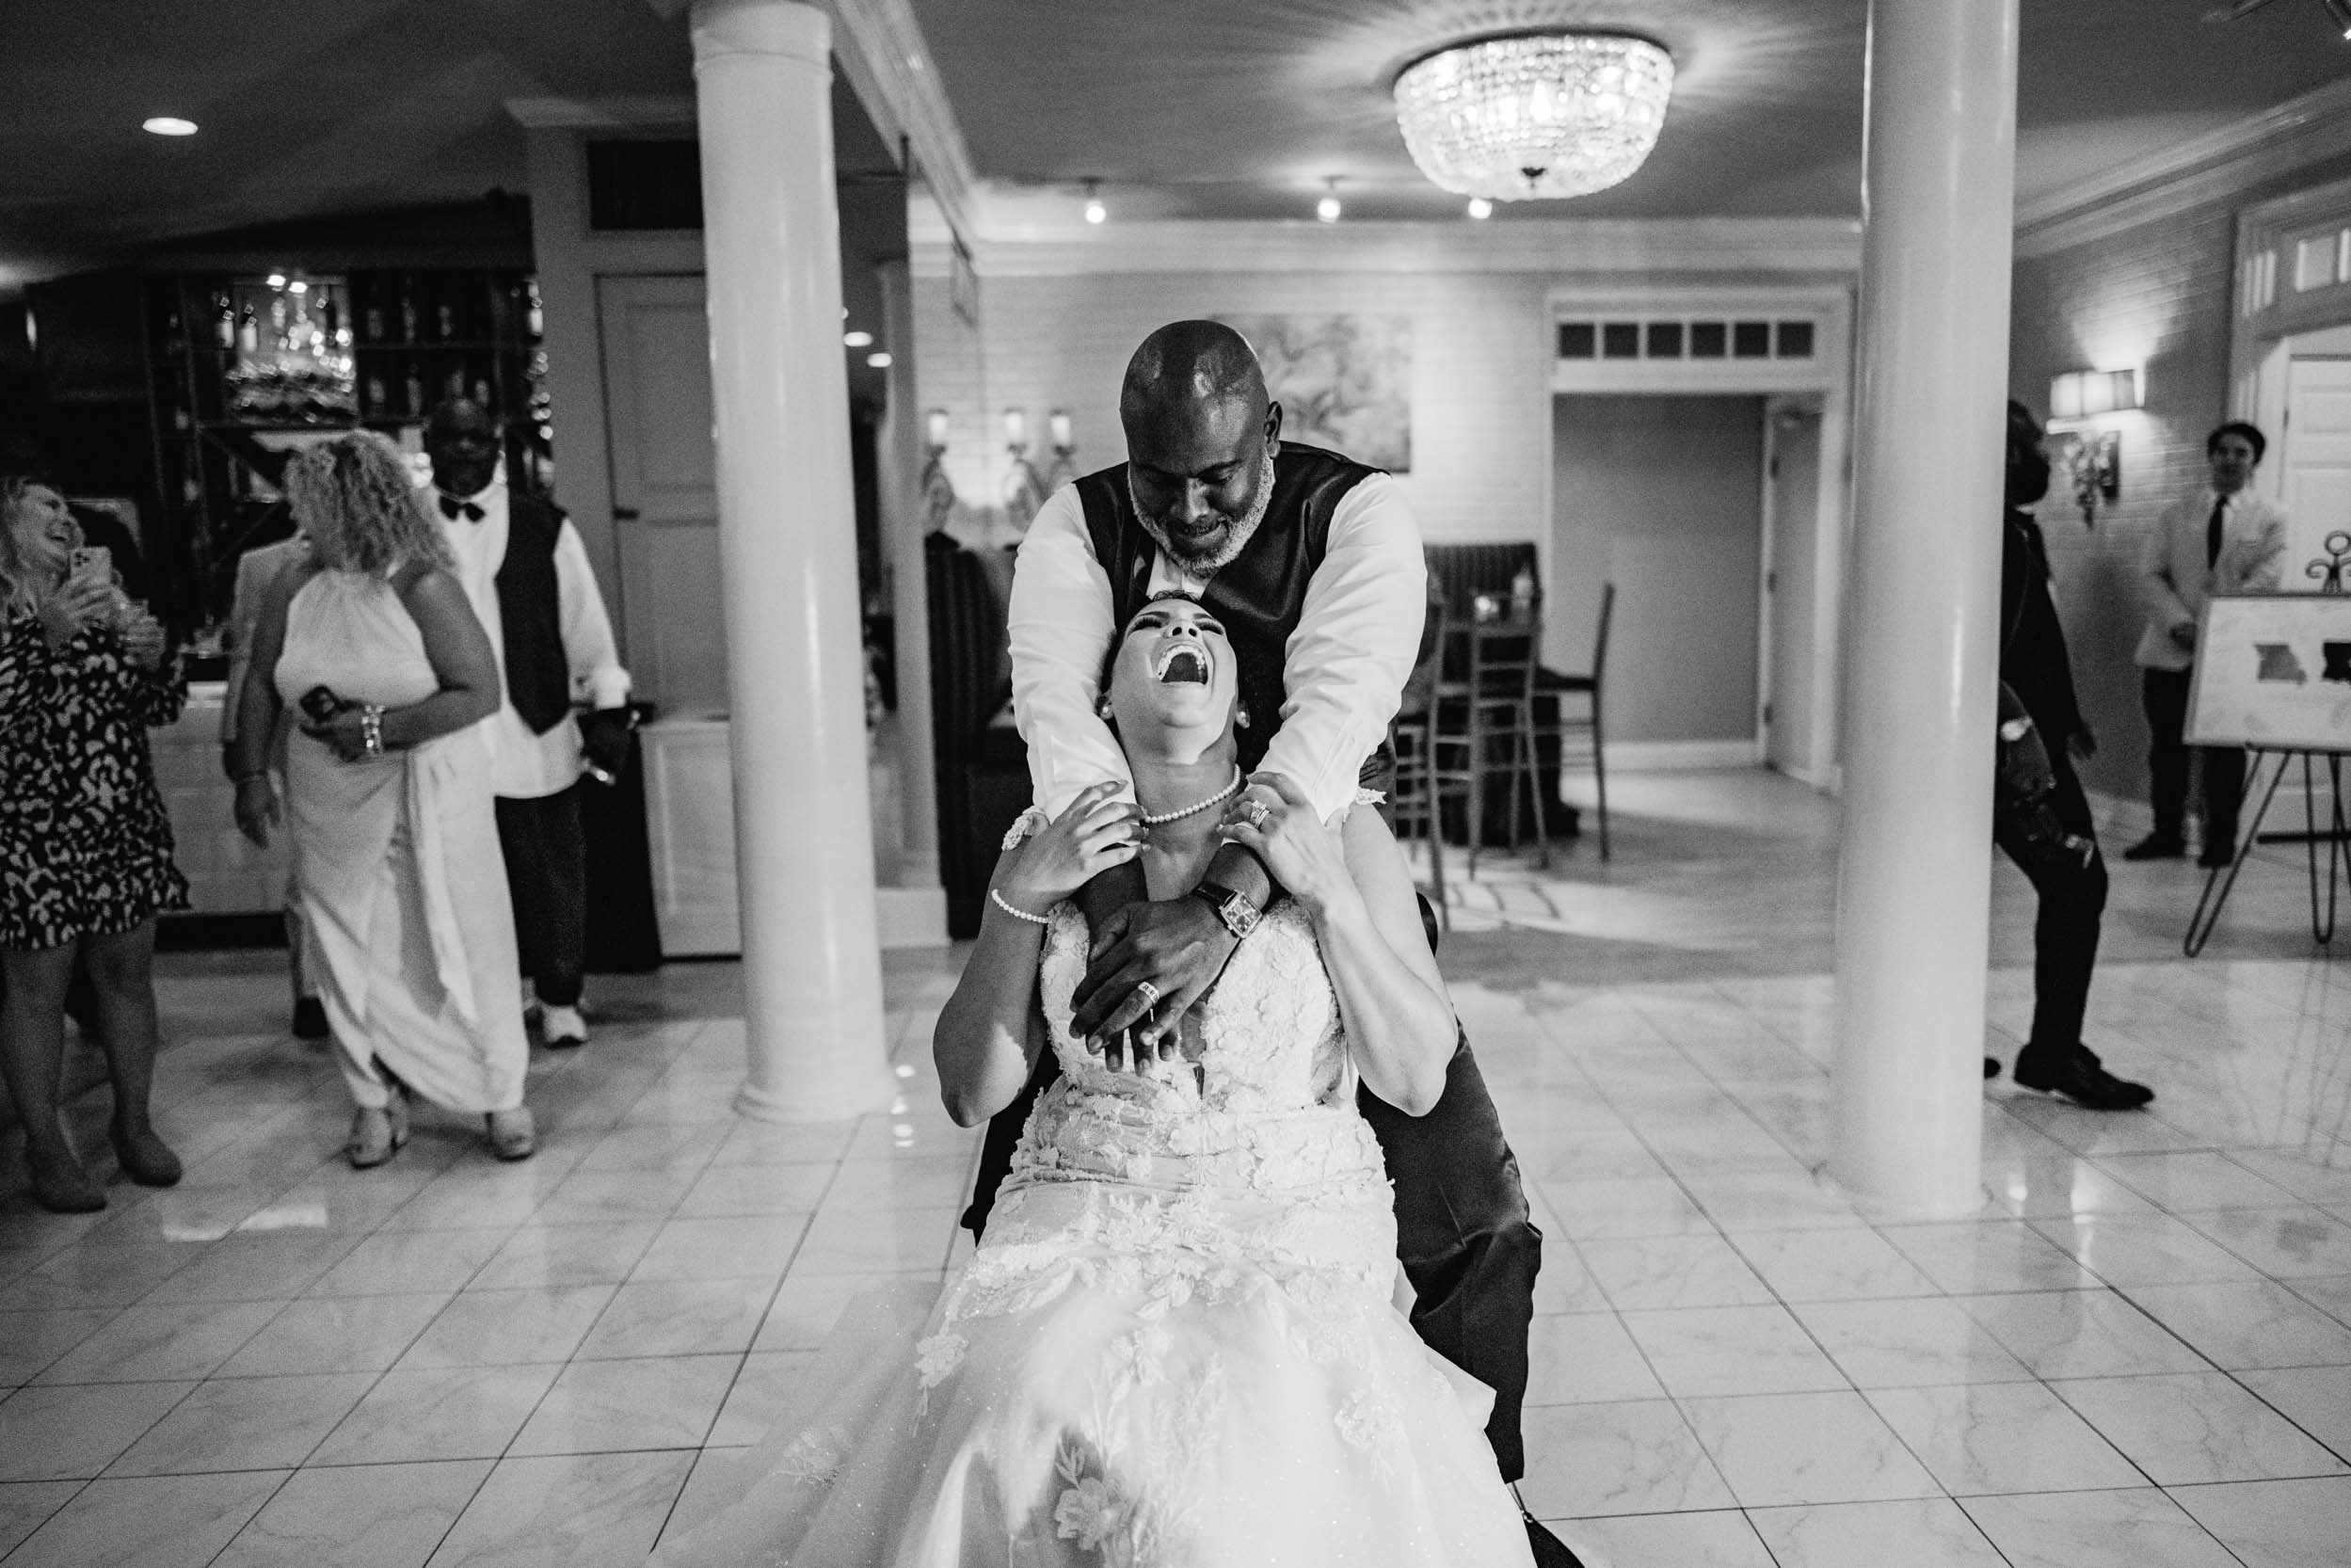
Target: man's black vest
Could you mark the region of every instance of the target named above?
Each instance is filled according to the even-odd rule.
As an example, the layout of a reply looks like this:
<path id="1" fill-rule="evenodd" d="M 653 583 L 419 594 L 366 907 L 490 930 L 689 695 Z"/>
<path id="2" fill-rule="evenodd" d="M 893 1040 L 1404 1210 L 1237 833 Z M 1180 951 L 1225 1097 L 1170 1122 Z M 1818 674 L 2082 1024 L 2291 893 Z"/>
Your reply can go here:
<path id="1" fill-rule="evenodd" d="M 1342 499 L 1362 480 L 1381 472 L 1320 449 L 1284 442 L 1276 456 L 1272 497 L 1257 532 L 1236 558 L 1210 576 L 1202 598 L 1223 621 L 1235 652 L 1239 696 L 1253 722 L 1238 735 L 1241 766 L 1255 770 L 1281 722 L 1285 697 L 1284 665 L 1287 641 L 1299 625 L 1309 582 L 1327 552 L 1332 520 Z M 1075 481 L 1095 552 L 1110 581 L 1114 622 L 1121 630 L 1147 600 L 1158 545 L 1137 520 L 1123 463 Z"/>
<path id="2" fill-rule="evenodd" d="M 507 499 L 509 524 L 506 552 L 495 580 L 500 610 L 506 693 L 523 722 L 536 734 L 544 734 L 562 721 L 571 709 L 569 664 L 562 640 L 560 589 L 553 557 L 565 519 L 560 511 L 537 498 L 509 490 Z"/>

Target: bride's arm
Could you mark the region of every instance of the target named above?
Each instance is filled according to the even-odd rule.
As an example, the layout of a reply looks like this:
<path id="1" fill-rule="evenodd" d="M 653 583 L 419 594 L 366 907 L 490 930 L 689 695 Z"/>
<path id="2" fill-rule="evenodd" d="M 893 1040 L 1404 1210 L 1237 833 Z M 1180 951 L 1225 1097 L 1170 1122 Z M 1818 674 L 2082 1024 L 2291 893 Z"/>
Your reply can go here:
<path id="1" fill-rule="evenodd" d="M 959 1127 L 978 1125 L 1011 1104 L 1025 1085 L 1046 1039 L 1038 1000 L 1038 975 L 1048 913 L 1099 872 L 1135 857 L 1135 808 L 1113 798 L 1118 785 L 1106 781 L 1082 792 L 1062 817 L 1003 855 L 995 872 L 977 944 L 953 994 L 942 1009 L 934 1035 L 934 1053 L 946 1109 Z"/>
<path id="2" fill-rule="evenodd" d="M 1366 1084 L 1382 1099 L 1413 1116 L 1427 1113 L 1440 1097 L 1459 1035 L 1451 1004 L 1427 940 L 1408 867 L 1391 832 L 1375 810 L 1354 808 L 1336 833 L 1319 823 L 1304 796 L 1285 777 L 1260 773 L 1228 813 L 1225 835 L 1256 850 L 1313 920 L 1324 963 L 1337 996 L 1351 1055 Z M 1248 822 L 1253 802 L 1270 808 L 1263 828 Z"/>

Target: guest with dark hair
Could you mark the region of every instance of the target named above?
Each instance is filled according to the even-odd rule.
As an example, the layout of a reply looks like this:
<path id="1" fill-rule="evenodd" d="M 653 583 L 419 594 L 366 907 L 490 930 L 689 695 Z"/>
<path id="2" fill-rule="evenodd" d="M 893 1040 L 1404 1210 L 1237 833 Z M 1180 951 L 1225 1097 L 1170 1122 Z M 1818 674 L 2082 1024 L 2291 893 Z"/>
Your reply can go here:
<path id="1" fill-rule="evenodd" d="M 2279 588 L 2286 530 L 2285 513 L 2250 490 L 2251 479 L 2267 448 L 2263 433 L 2249 423 L 2232 420 L 2215 427 L 2205 445 L 2210 482 L 2167 509 L 2149 535 L 2141 572 L 2149 619 L 2135 657 L 2143 674 L 2143 705 L 2150 729 L 2151 833 L 2122 853 L 2127 861 L 2174 857 L 2184 854 L 2189 751 L 2183 739 L 2192 683 L 2199 621 L 2205 602 L 2215 595 L 2274 592 Z M 2203 829 L 2200 863 L 2208 867 L 2228 865 L 2234 853 L 2246 758 L 2241 747 L 2205 747 L 2203 754 Z"/>
<path id="2" fill-rule="evenodd" d="M 186 905 L 186 884 L 173 864 L 171 829 L 156 787 L 144 729 L 177 717 L 186 686 L 159 623 L 124 596 L 104 557 L 84 556 L 83 535 L 61 495 L 52 487 L 21 476 L 0 480 L 0 776 L 8 783 L 0 804 L 0 1063 L 23 1131 L 35 1200 L 55 1211 L 80 1212 L 104 1208 L 106 1195 L 77 1157 L 59 1114 L 64 1001 L 78 959 L 94 983 L 97 1031 L 115 1093 L 110 1136 L 122 1172 L 140 1184 L 168 1187 L 181 1179 L 182 1163 L 151 1126 L 149 1100 L 159 1031 L 151 972 L 157 912 Z"/>

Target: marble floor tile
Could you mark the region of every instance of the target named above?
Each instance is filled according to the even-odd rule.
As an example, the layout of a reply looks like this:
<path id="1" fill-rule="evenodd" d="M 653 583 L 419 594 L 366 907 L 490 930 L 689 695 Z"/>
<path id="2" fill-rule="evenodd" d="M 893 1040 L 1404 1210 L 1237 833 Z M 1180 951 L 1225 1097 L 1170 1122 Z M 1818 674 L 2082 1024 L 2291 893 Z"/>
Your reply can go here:
<path id="1" fill-rule="evenodd" d="M 659 1171 L 579 1171 L 567 1176 L 531 1217 L 543 1224 L 556 1224 L 669 1217 L 698 1178 L 691 1171 L 663 1170 Z"/>
<path id="2" fill-rule="evenodd" d="M 394 1363 L 451 1299 L 448 1292 L 437 1292 L 342 1299 L 303 1299 L 287 1305 L 219 1368 L 219 1375 L 235 1377 L 385 1369 Z"/>
<path id="3" fill-rule="evenodd" d="M 2351 1274 L 2320 1278 L 2295 1278 L 2287 1286 L 2295 1295 L 2347 1325 L 2351 1325 Z"/>
<path id="4" fill-rule="evenodd" d="M 200 1246 L 174 1243 L 116 1246 L 91 1245 L 71 1247 L 17 1278 L 15 1282 L 0 1292 L 0 1311 L 52 1310 L 81 1307 L 126 1306 L 139 1300 L 201 1256 Z"/>
<path id="5" fill-rule="evenodd" d="M 2208 1373 L 2055 1382 L 2050 1386 L 2157 1483 L 2169 1487 L 2195 1483 L 2320 1476 L 2343 1472 L 2347 1465 L 2225 1374 Z"/>
<path id="6" fill-rule="evenodd" d="M 2351 1461 L 2351 1367 L 2305 1368 L 2283 1370 L 2245 1370 L 2234 1374 L 2245 1385 L 2341 1457 Z"/>
<path id="7" fill-rule="evenodd" d="M 1529 1376 L 1526 1400 L 1531 1404 L 1579 1403 L 1662 1398 L 1665 1392 L 1623 1324 L 1610 1313 L 1537 1315 L 1529 1327 Z"/>
<path id="8" fill-rule="evenodd" d="M 2320 1164 L 2297 1150 L 2251 1148 L 2230 1150 L 2231 1160 L 2307 1202 L 2325 1204 L 2351 1204 L 2351 1163 Z"/>
<path id="9" fill-rule="evenodd" d="M 1680 1185 L 1667 1176 L 1588 1181 L 1542 1182 L 1543 1196 L 1567 1237 L 1575 1240 L 1699 1234 L 1714 1234 L 1715 1227 Z"/>
<path id="10" fill-rule="evenodd" d="M 1950 1300 L 1935 1299 L 1800 1304 L 1791 1310 L 1856 1386 L 1863 1388 L 2005 1382 L 2030 1378 L 2031 1373 L 1991 1335 Z"/>
<path id="11" fill-rule="evenodd" d="M 645 1170 L 683 1170 L 698 1174 L 710 1164 L 732 1129 L 730 1124 L 711 1124 L 620 1128 L 602 1136 L 583 1157 L 577 1168 L 582 1171 Z"/>
<path id="12" fill-rule="evenodd" d="M 145 1303 L 128 1308 L 44 1369 L 36 1381 L 56 1384 L 200 1379 L 218 1368 L 279 1314 L 284 1304 L 279 1302 Z"/>
<path id="13" fill-rule="evenodd" d="M 107 1324 L 120 1309 L 104 1307 L 0 1313 L 0 1385 L 12 1386 L 31 1381 L 49 1366 Z"/>
<path id="14" fill-rule="evenodd" d="M 511 1236 L 511 1227 L 482 1229 L 380 1232 L 362 1240 L 314 1283 L 306 1293 L 321 1298 L 463 1289 Z"/>
<path id="15" fill-rule="evenodd" d="M 1660 1512 L 1730 1508 L 1735 1500 L 1675 1404 L 1668 1400 L 1527 1409 L 1524 1423 L 1529 1468 L 1520 1490 L 1527 1507 L 1541 1518 Z"/>
<path id="16" fill-rule="evenodd" d="M 662 1221 L 645 1220 L 554 1225 L 525 1224 L 516 1230 L 470 1282 L 475 1289 L 541 1288 L 566 1285 L 617 1284 L 627 1278 L 663 1226 Z"/>
<path id="17" fill-rule="evenodd" d="M 413 1568 L 426 1561 L 490 1472 L 491 1460 L 386 1464 L 305 1469 L 293 1474 L 214 1562 L 212 1568 Z"/>
<path id="18" fill-rule="evenodd" d="M 516 1366 L 395 1369 L 382 1376 L 309 1458 L 318 1465 L 500 1458 L 551 1387 L 562 1368 L 552 1364 Z"/>
<path id="19" fill-rule="evenodd" d="M 141 1383 L 21 1388 L 0 1401 L 0 1481 L 27 1481 L 95 1477 L 194 1389 L 194 1383 Z"/>
<path id="20" fill-rule="evenodd" d="M 2037 1382 L 1977 1385 L 1872 1389 L 1866 1397 L 1945 1491 L 1956 1496 L 2011 1492 L 2050 1492 L 2137 1486 L 2144 1479 L 2138 1470 L 2046 1386 Z"/>
<path id="21" fill-rule="evenodd" d="M 703 1171 L 675 1209 L 678 1218 L 710 1218 L 812 1212 L 824 1198 L 834 1172 L 823 1166 L 801 1165 L 733 1166 Z"/>
<path id="22" fill-rule="evenodd" d="M 1785 1505 L 1940 1496 L 1934 1480 L 1861 1395 L 1848 1391 L 1683 1400 L 1683 1409 L 1699 1440 L 1740 1503 L 1751 1509 Z"/>
<path id="23" fill-rule="evenodd" d="M 1757 1509 L 1749 1513 L 1756 1531 L 1768 1545 L 1778 1568 L 2006 1568 L 2000 1554 L 1954 1501 L 1940 1496 L 1910 1499 Z"/>
<path id="24" fill-rule="evenodd" d="M 2068 1379 L 2208 1370 L 2211 1363 L 2131 1301 L 2108 1289 L 2027 1292 L 1955 1298 L 1967 1312 L 2040 1379 Z"/>
<path id="25" fill-rule="evenodd" d="M 2351 1365 L 2351 1328 L 2311 1306 L 2281 1285 L 2265 1281 L 2140 1287 L 2130 1292 L 2135 1303 L 2222 1368 Z"/>
<path id="26" fill-rule="evenodd" d="M 1607 1296 L 1582 1258 L 1576 1245 L 1566 1239 L 1542 1207 L 1539 1192 L 1529 1192 L 1530 1208 L 1543 1235 L 1539 1272 L 1535 1282 L 1534 1311 L 1538 1314 L 1603 1312 L 1612 1310 Z"/>
<path id="27" fill-rule="evenodd" d="M 2171 1496 L 2249 1568 L 2341 1568 L 2351 1535 L 2351 1479 L 2330 1479 L 2179 1487 Z"/>
<path id="28" fill-rule="evenodd" d="M 2202 1151 L 2106 1155 L 2090 1162 L 2170 1213 L 2182 1215 L 2210 1209 L 2291 1206 L 2296 1201 L 2295 1194 L 2220 1151 Z"/>
<path id="29" fill-rule="evenodd" d="M 362 1241 L 358 1235 L 335 1232 L 309 1233 L 297 1231 L 270 1233 L 242 1232 L 207 1246 L 186 1267 L 176 1272 L 143 1298 L 143 1304 L 168 1302 L 286 1301 L 299 1295 Z"/>
<path id="30" fill-rule="evenodd" d="M 738 1354 L 750 1349 L 775 1299 L 776 1286 L 763 1275 L 709 1280 L 655 1280 L 620 1286 L 576 1352 L 583 1361 L 693 1354 Z"/>
<path id="31" fill-rule="evenodd" d="M 376 1382 L 374 1373 L 359 1372 L 279 1377 L 214 1379 L 201 1384 L 114 1463 L 107 1474 L 124 1476 L 295 1468 L 302 1464 Z"/>
<path id="32" fill-rule="evenodd" d="M 704 1444 L 742 1359 L 733 1355 L 671 1355 L 648 1359 L 576 1362 L 565 1368 L 512 1444 L 511 1454 L 573 1454 L 642 1449 L 691 1448 Z"/>
<path id="33" fill-rule="evenodd" d="M 814 1352 L 760 1352 L 745 1356 L 728 1390 L 705 1443 L 711 1448 L 732 1448 L 760 1443 L 785 1414 L 804 1368 L 814 1359 Z"/>
<path id="34" fill-rule="evenodd" d="M 1955 1293 L 2090 1288 L 2100 1284 L 2068 1251 L 2022 1222 L 1997 1221 L 1883 1226 L 1880 1233 L 1943 1290 Z"/>
<path id="35" fill-rule="evenodd" d="M 818 1351 L 853 1300 L 864 1292 L 891 1288 L 907 1276 L 894 1273 L 802 1275 L 795 1270 L 776 1290 L 751 1348 L 757 1352 Z"/>
<path id="36" fill-rule="evenodd" d="M 2183 1215 L 2198 1230 L 2274 1279 L 2351 1274 L 2351 1224 L 2314 1205 L 2233 1208 Z"/>
<path id="37" fill-rule="evenodd" d="M 1962 1498 L 1961 1505 L 2014 1568 L 2238 1568 L 2237 1560 L 2164 1492 L 2149 1486 L 2111 1491 L 2045 1492 Z"/>
<path id="38" fill-rule="evenodd" d="M 614 1294 L 614 1287 L 587 1285 L 509 1290 L 469 1290 L 457 1293 L 403 1355 L 398 1365 L 408 1368 L 504 1365 L 566 1361 L 577 1349 Z"/>
<path id="39" fill-rule="evenodd" d="M 1726 1233 L 1799 1228 L 1859 1227 L 1864 1223 L 1848 1199 L 1819 1176 L 1790 1161 L 1783 1168 L 1765 1170 L 1684 1170 L 1679 1173 L 1704 1212 Z"/>
<path id="40" fill-rule="evenodd" d="M 210 1561 L 247 1524 L 286 1478 L 283 1471 L 248 1471 L 225 1474 L 102 1479 L 91 1483 L 8 1555 L 10 1568 L 180 1568 Z"/>
<path id="41" fill-rule="evenodd" d="M 805 1213 L 780 1213 L 725 1218 L 678 1218 L 663 1224 L 631 1273 L 639 1281 L 763 1278 L 772 1284 L 782 1277 L 808 1226 L 810 1216 Z M 744 1167 L 747 1171 L 803 1169 L 809 1167 Z"/>
<path id="42" fill-rule="evenodd" d="M 1739 1511 L 1723 1510 L 1693 1512 L 1636 1514 L 1576 1520 L 1544 1521 L 1588 1564 L 1608 1564 L 1615 1568 L 1636 1568 L 1639 1565 L 1669 1565 L 1672 1568 L 1774 1568 L 1773 1559 L 1747 1517 Z"/>
<path id="43" fill-rule="evenodd" d="M 1991 1211 L 2026 1219 L 2055 1219 L 2155 1213 L 2159 1205 L 2089 1160 L 2062 1151 L 2051 1156 L 1987 1151 L 1982 1178 L 1990 1195 Z"/>
<path id="44" fill-rule="evenodd" d="M 1717 1234 L 1585 1240 L 1575 1248 L 1616 1308 L 1628 1309 L 1756 1304 L 1772 1302 L 1773 1293 L 1728 1241 Z"/>
<path id="45" fill-rule="evenodd" d="M 2038 1231 L 2067 1251 L 2107 1284 L 2119 1288 L 2194 1282 L 2248 1280 L 2258 1277 L 2257 1271 L 2176 1217 L 2159 1214 L 2133 1214 L 2071 1221 L 2040 1220 L 2029 1222 Z"/>
<path id="46" fill-rule="evenodd" d="M 692 1451 L 577 1456 L 517 1456 L 501 1461 L 431 1559 L 428 1568 L 641 1568 L 693 1464 Z"/>
<path id="47" fill-rule="evenodd" d="M 1933 1281 L 1878 1233 L 1865 1229 L 1830 1228 L 1788 1231 L 1748 1231 L 1737 1234 L 1734 1244 L 1776 1295 L 1787 1303 L 1932 1296 L 1940 1292 Z"/>
<path id="48" fill-rule="evenodd" d="M 1775 1305 L 1625 1313 L 1623 1320 L 1670 1394 L 1678 1397 L 1847 1389 L 1848 1381 L 1786 1308 Z"/>
<path id="49" fill-rule="evenodd" d="M 969 1200 L 973 1173 L 971 1162 L 958 1156 L 894 1160 L 848 1160 L 840 1165 L 823 1194 L 825 1207 L 833 1208 L 888 1208 L 958 1206 Z"/>
<path id="50" fill-rule="evenodd" d="M 928 1272 L 941 1266 L 956 1233 L 962 1206 L 880 1211 L 842 1210 L 817 1214 L 804 1237 L 792 1269 L 798 1273 L 862 1273 L 890 1272 Z"/>
<path id="51" fill-rule="evenodd" d="M 732 1123 L 711 1163 L 712 1168 L 738 1165 L 808 1163 L 830 1165 L 842 1158 L 858 1124 L 855 1120 L 827 1123 L 809 1123 L 783 1126 L 744 1119 Z"/>
<path id="52" fill-rule="evenodd" d="M 82 1490 L 85 1483 L 80 1480 L 0 1483 L 0 1557 L 10 1551 Z"/>

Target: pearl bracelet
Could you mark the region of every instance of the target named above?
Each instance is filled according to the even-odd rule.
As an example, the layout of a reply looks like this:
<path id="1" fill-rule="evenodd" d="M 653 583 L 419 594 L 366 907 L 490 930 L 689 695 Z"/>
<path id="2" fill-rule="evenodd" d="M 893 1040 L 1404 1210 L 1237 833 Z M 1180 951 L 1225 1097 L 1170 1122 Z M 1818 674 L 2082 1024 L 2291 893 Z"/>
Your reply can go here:
<path id="1" fill-rule="evenodd" d="M 1041 926 L 1050 925 L 1049 916 L 1032 914 L 1016 907 L 1007 901 L 998 889 L 991 888 L 989 896 L 992 902 L 1004 912 L 1020 920 Z"/>

